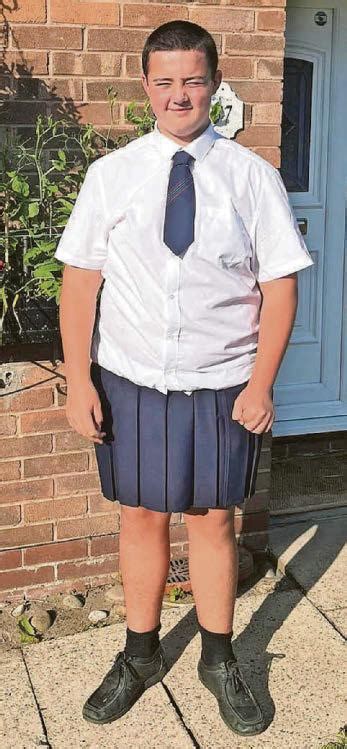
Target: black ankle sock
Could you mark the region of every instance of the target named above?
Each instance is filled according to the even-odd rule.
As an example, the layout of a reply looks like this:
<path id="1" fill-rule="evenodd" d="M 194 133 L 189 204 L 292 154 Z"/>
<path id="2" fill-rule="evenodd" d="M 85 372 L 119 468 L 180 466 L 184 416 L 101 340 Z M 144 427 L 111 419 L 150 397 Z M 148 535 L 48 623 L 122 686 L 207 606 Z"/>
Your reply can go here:
<path id="1" fill-rule="evenodd" d="M 202 646 L 202 651 L 201 656 L 206 665 L 211 665 L 235 657 L 232 646 L 231 640 L 233 633 L 233 629 L 228 633 L 220 633 L 212 632 L 206 629 L 199 623 L 198 625 L 201 636 Z"/>
<path id="2" fill-rule="evenodd" d="M 132 630 L 127 627 L 126 632 L 126 638 L 125 653 L 128 655 L 132 655 L 144 657 L 149 657 L 153 655 L 159 646 L 159 632 L 161 628 L 161 622 L 152 630 L 144 632 L 137 632 Z"/>

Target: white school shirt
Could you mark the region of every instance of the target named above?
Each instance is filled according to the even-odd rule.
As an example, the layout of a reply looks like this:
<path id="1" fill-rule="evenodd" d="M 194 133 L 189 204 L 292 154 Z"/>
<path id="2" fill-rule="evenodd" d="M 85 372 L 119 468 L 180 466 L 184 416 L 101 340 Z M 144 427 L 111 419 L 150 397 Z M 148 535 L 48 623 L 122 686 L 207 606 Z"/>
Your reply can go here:
<path id="1" fill-rule="evenodd" d="M 74 206 L 55 253 L 56 258 L 69 265 L 87 269 L 100 269 L 104 280 L 91 345 L 90 358 L 105 368 L 138 384 L 156 389 L 165 394 L 170 390 L 181 390 L 190 396 L 193 390 L 204 388 L 221 389 L 245 382 L 251 376 L 257 349 L 261 292 L 257 282 L 278 278 L 313 265 L 289 202 L 285 186 L 277 169 L 253 151 L 219 134 L 210 121 L 203 133 L 183 147 L 160 132 L 156 121 L 152 131 L 99 158 L 90 165 Z M 193 242 L 182 256 L 176 256 L 162 240 L 168 183 L 173 154 L 182 148 L 195 157 L 191 164 L 196 196 L 195 234 Z"/>

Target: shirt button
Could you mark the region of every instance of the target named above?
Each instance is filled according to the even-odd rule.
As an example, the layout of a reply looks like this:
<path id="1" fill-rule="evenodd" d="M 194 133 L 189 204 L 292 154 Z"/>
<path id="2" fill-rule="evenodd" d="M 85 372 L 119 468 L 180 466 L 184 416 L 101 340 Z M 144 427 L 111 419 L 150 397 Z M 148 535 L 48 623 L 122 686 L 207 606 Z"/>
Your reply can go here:
<path id="1" fill-rule="evenodd" d="M 169 297 L 171 299 L 175 298 L 175 294 L 173 293 L 174 294 L 170 294 Z"/>

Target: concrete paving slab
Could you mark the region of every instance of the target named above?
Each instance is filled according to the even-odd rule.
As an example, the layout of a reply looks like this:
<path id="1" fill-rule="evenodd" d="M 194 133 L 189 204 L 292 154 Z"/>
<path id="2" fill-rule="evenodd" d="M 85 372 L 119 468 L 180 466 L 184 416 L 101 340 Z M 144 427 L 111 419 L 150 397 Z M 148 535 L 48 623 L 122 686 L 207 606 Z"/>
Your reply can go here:
<path id="1" fill-rule="evenodd" d="M 269 548 L 272 554 L 276 557 L 279 568 L 284 572 L 290 573 L 306 593 L 308 599 L 323 612 L 329 612 L 329 618 L 342 634 L 346 631 L 345 626 L 341 628 L 342 618 L 337 612 L 347 606 L 347 599 L 345 591 L 345 573 L 347 566 L 347 516 L 343 515 L 330 519 L 323 519 L 317 520 L 317 514 L 315 519 L 309 521 L 269 528 Z"/>
<path id="2" fill-rule="evenodd" d="M 339 727 L 345 723 L 346 707 L 344 700 L 346 682 L 343 672 L 343 640 L 318 611 L 296 590 L 281 591 L 280 583 L 273 592 L 256 595 L 251 591 L 237 599 L 233 636 L 234 649 L 246 678 L 265 712 L 268 728 L 261 735 L 247 738 L 239 737 L 226 726 L 220 717 L 216 700 L 198 680 L 196 668 L 200 652 L 201 634 L 195 634 L 195 611 L 188 612 L 182 620 L 177 619 L 177 612 L 165 612 L 162 630 L 164 647 L 169 649 L 174 662 L 164 680 L 180 710 L 184 723 L 191 731 L 201 749 L 224 749 L 228 747 L 235 749 L 318 749 L 327 736 L 335 736 Z"/>
<path id="3" fill-rule="evenodd" d="M 4 749 L 32 749 L 33 747 L 44 746 L 46 742 L 41 720 L 22 655 L 20 650 L 7 651 L 0 649 L 0 746 Z"/>
<path id="4" fill-rule="evenodd" d="M 26 648 L 25 657 L 29 668 L 37 699 L 45 721 L 49 743 L 52 749 L 108 749 L 112 747 L 127 749 L 131 746 L 137 749 L 153 749 L 160 746 L 164 749 L 191 749 L 193 744 L 170 700 L 162 684 L 155 685 L 146 691 L 126 715 L 113 723 L 97 726 L 84 720 L 81 714 L 83 703 L 99 684 L 109 668 L 118 650 L 123 649 L 125 642 L 125 624 L 121 623 L 103 628 L 94 629 L 55 641 L 50 641 Z"/>

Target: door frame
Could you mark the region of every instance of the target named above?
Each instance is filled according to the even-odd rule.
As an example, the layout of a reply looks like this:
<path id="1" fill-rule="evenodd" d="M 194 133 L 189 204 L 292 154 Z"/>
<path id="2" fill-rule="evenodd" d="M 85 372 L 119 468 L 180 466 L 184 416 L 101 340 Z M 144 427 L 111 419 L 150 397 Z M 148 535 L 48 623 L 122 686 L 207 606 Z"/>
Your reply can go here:
<path id="1" fill-rule="evenodd" d="M 339 268 L 326 262 L 325 273 L 331 288 L 337 288 L 336 273 L 341 274 L 341 282 L 333 301 L 338 315 L 342 309 L 341 344 L 341 366 L 339 399 L 331 402 L 331 415 L 314 418 L 308 417 L 292 420 L 274 421 L 272 436 L 295 435 L 347 430 L 347 274 L 346 251 L 347 216 L 347 150 L 345 146 L 345 124 L 347 120 L 347 97 L 343 95 L 343 91 L 347 91 L 347 44 L 343 42 L 347 37 L 347 7 L 346 0 L 334 0 L 325 4 L 312 0 L 287 0 L 287 8 L 313 8 L 321 10 L 332 10 L 331 89 L 330 87 L 327 169 L 327 205 L 325 231 L 328 238 L 334 235 L 334 241 L 344 248 Z M 331 300 L 326 300 L 323 292 L 323 312 L 322 369 L 332 365 L 328 357 L 324 357 L 324 319 L 334 314 L 334 310 L 331 306 Z M 338 183 L 345 186 L 341 191 L 336 188 L 336 174 L 339 175 Z M 334 205 L 334 215 L 329 210 L 329 205 Z"/>

